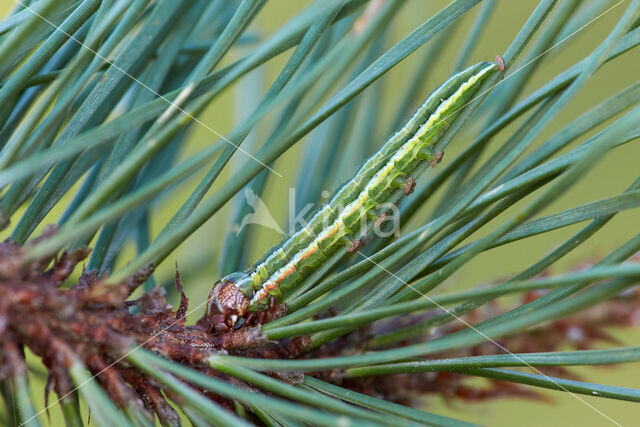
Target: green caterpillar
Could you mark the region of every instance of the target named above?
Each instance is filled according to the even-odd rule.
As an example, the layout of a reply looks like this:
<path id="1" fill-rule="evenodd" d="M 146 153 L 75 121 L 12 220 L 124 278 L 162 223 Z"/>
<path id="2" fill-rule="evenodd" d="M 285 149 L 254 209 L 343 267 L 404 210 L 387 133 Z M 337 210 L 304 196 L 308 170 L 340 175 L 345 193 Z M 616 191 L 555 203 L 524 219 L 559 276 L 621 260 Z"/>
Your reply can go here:
<path id="1" fill-rule="evenodd" d="M 502 67 L 499 60 L 498 64 L 486 62 L 476 64 L 454 75 L 433 92 L 402 129 L 393 135 L 378 152 L 366 161 L 353 178 L 341 187 L 328 202 L 316 212 L 307 225 L 286 239 L 261 261 L 246 271 L 233 273 L 216 282 L 209 294 L 207 314 L 214 326 L 225 328 L 224 323 L 232 325 L 248 311 L 256 311 L 265 307 L 268 295 L 277 296 L 284 295 L 298 284 L 315 268 L 322 263 L 339 248 L 347 245 L 361 237 L 360 226 L 363 217 L 377 217 L 376 208 L 383 203 L 394 202 L 402 193 L 409 194 L 414 184 L 414 178 L 429 164 L 435 166 L 442 153 L 434 153 L 432 148 L 460 112 L 463 106 L 471 100 L 489 75 Z"/>

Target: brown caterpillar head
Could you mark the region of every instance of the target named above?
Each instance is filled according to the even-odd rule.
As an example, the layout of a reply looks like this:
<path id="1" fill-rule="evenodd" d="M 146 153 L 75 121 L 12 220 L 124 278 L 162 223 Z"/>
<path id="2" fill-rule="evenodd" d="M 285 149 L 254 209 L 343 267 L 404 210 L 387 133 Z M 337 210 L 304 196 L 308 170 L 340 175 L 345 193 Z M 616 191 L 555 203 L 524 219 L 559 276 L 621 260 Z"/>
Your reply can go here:
<path id="1" fill-rule="evenodd" d="M 225 323 L 229 326 L 233 326 L 239 317 L 242 317 L 247 311 L 249 307 L 249 298 L 245 295 L 237 284 L 243 278 L 237 277 L 237 273 L 225 277 L 214 285 L 209 294 L 207 308 L 207 316 L 215 326 L 221 323 Z"/>

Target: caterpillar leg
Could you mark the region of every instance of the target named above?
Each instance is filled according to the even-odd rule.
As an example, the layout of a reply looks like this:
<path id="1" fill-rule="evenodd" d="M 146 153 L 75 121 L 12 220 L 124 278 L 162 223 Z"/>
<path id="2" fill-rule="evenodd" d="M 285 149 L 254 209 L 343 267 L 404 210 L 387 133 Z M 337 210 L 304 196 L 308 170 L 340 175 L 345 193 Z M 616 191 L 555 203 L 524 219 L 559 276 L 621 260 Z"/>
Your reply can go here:
<path id="1" fill-rule="evenodd" d="M 419 159 L 428 161 L 431 167 L 435 167 L 442 159 L 445 153 L 441 151 L 435 152 L 429 147 L 424 147 L 419 150 L 417 155 Z"/>
<path id="2" fill-rule="evenodd" d="M 408 177 L 405 182 L 405 184 L 403 188 L 403 192 L 405 196 L 409 195 L 414 191 L 416 183 L 414 179 L 412 177 Z"/>
<path id="3" fill-rule="evenodd" d="M 384 221 L 387 217 L 387 215 L 383 213 L 377 219 L 374 225 L 374 226 L 379 227 Z"/>
<path id="4" fill-rule="evenodd" d="M 254 320 L 255 324 L 265 324 L 282 317 L 286 314 L 286 308 L 285 304 L 279 303 L 275 297 L 271 296 L 269 299 L 267 308 L 256 313 Z"/>
<path id="5" fill-rule="evenodd" d="M 444 152 L 442 151 L 438 152 L 436 152 L 433 156 L 433 157 L 430 161 L 430 166 L 433 168 L 437 166 L 437 165 L 442 159 L 444 155 Z"/>
<path id="6" fill-rule="evenodd" d="M 365 236 L 360 239 L 356 240 L 352 242 L 348 245 L 346 250 L 350 253 L 355 251 L 365 246 L 366 241 Z"/>
<path id="7" fill-rule="evenodd" d="M 412 193 L 415 187 L 415 180 L 411 177 L 404 179 L 398 175 L 392 182 L 392 185 L 397 188 L 402 190 L 405 196 L 407 196 Z"/>

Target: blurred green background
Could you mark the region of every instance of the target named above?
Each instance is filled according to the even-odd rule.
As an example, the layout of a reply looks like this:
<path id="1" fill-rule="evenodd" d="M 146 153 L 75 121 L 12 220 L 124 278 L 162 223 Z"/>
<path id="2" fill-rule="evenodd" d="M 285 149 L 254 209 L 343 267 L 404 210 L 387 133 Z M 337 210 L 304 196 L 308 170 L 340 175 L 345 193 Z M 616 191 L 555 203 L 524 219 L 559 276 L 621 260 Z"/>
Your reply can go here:
<path id="1" fill-rule="evenodd" d="M 622 424 L 636 424 L 640 414 L 640 406 L 631 403 L 549 391 L 541 391 L 554 401 L 550 404 L 507 398 L 484 403 L 448 402 L 433 396 L 425 399 L 426 410 L 481 424 L 496 425 L 568 425 L 596 426 L 609 423 L 596 409 Z M 216 279 L 219 249 L 229 227 L 228 206 L 194 234 L 158 268 L 157 279 L 163 283 L 172 281 L 174 260 L 178 262 L 192 307 L 204 300 L 211 285 Z M 514 274 L 534 262 L 580 229 L 584 223 L 493 250 L 481 255 L 438 288 L 437 292 L 467 288 Z M 544 215 L 621 192 L 639 175 L 640 145 L 637 141 L 614 150 L 561 200 L 553 204 Z M 603 66 L 546 130 L 537 143 L 542 142 L 579 114 L 638 79 L 640 75 L 640 52 L 632 51 Z M 528 84 L 525 94 L 530 92 L 585 56 L 608 34 L 628 3 L 623 1 L 543 57 L 543 63 Z M 247 113 L 247 95 L 259 99 L 286 60 L 285 54 L 274 59 L 240 83 L 244 89 L 235 88 L 226 92 L 201 116 L 201 120 L 221 134 L 227 132 Z M 504 51 L 536 5 L 536 0 L 500 0 L 470 59 L 470 63 L 490 59 Z M 597 260 L 638 231 L 639 209 L 622 212 L 592 239 L 557 264 L 555 272 L 564 271 L 585 260 Z M 298 161 L 304 141 L 281 157 L 274 167 L 284 178 L 271 177 L 263 199 L 282 227 L 286 227 L 289 188 L 295 183 L 301 166 Z M 424 46 L 387 74 L 380 82 L 384 94 L 374 144 L 379 147 L 385 140 L 388 124 L 394 114 L 397 97 L 404 93 L 405 86 L 424 52 Z M 453 65 L 478 6 L 462 19 L 437 63 L 431 64 L 423 89 L 413 97 L 416 108 L 428 93 L 451 74 Z M 387 46 L 398 41 L 449 2 L 441 0 L 409 0 L 392 24 Z M 262 35 L 270 34 L 303 7 L 307 1 L 271 0 L 259 15 L 252 29 Z M 585 381 L 639 388 L 638 364 L 628 364 L 615 368 L 574 369 Z M 156 234 L 190 192 L 177 190 L 153 214 L 153 230 Z M 258 240 L 248 250 L 247 259 L 250 264 L 281 238 L 275 231 L 257 227 Z M 218 139 L 206 129 L 194 125 L 190 132 L 189 149 L 183 157 Z M 454 141 L 448 150 L 445 159 L 452 159 L 475 133 L 471 127 Z M 640 327 L 633 330 L 612 330 L 612 334 L 628 345 L 640 343 Z M 45 378 L 35 372 L 32 377 L 33 395 L 36 399 L 42 395 Z M 259 126 L 255 143 L 263 143 L 270 121 L 266 119 Z M 491 148 L 497 147 L 520 122 L 516 122 L 491 142 Z M 15 4 L 13 0 L 0 0 L 0 13 L 3 17 Z M 235 48 L 225 60 L 225 65 L 245 53 L 247 48 Z M 51 409 L 51 424 L 62 425 L 59 408 Z M 197 175 L 181 184 L 181 188 L 193 188 L 202 175 Z M 55 222 L 62 210 L 57 208 L 44 223 Z M 123 263 L 135 253 L 130 247 L 118 262 Z M 218 183 L 232 178 L 228 167 Z M 189 317 L 194 320 L 202 315 L 199 309 Z M 483 124 L 483 117 L 473 123 Z M 247 159 L 238 159 L 240 165 Z"/>

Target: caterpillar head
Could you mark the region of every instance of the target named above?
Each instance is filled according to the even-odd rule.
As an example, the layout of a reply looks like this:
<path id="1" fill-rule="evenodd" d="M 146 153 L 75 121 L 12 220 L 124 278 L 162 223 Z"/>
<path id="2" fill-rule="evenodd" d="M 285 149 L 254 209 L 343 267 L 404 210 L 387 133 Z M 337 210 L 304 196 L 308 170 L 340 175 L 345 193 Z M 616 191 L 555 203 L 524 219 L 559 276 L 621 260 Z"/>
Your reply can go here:
<path id="1" fill-rule="evenodd" d="M 243 316 L 247 311 L 249 307 L 249 298 L 242 290 L 246 288 L 251 289 L 248 285 L 250 281 L 250 276 L 245 273 L 234 273 L 227 276 L 215 283 L 208 296 L 207 316 L 216 330 L 222 330 L 231 327 L 236 323 L 237 319 Z"/>

